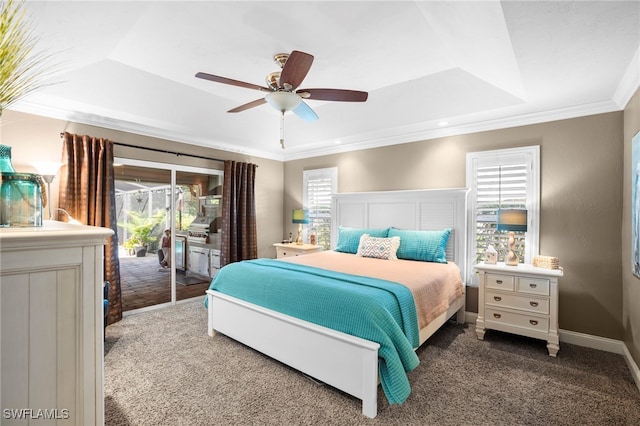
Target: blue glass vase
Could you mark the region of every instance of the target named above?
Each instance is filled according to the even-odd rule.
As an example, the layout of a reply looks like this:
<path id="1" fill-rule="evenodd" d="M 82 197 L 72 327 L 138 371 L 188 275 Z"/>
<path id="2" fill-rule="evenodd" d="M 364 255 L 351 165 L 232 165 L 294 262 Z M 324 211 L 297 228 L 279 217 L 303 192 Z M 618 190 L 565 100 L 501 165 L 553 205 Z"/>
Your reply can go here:
<path id="1" fill-rule="evenodd" d="M 17 173 L 14 168 L 11 161 L 11 147 L 6 145 L 0 145 L 0 227 L 30 227 L 42 225 L 42 200 L 41 179 L 39 175 L 26 173 Z"/>
<path id="2" fill-rule="evenodd" d="M 0 144 L 0 173 L 15 173 L 16 171 L 12 165 L 11 156 L 11 146 L 3 145 Z"/>

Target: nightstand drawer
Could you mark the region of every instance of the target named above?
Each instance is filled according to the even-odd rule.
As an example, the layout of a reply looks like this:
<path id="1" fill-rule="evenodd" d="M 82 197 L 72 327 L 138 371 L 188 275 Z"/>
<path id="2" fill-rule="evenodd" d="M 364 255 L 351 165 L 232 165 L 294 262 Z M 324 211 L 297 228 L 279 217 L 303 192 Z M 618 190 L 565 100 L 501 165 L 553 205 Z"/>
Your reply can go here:
<path id="1" fill-rule="evenodd" d="M 322 251 L 322 246 L 313 245 L 309 244 L 297 244 L 275 243 L 274 246 L 276 249 L 276 258 L 280 259 L 281 258 L 291 257 L 303 255 L 317 252 Z"/>
<path id="2" fill-rule="evenodd" d="M 536 294 L 548 296 L 549 294 L 549 280 L 542 278 L 517 277 L 516 284 L 516 289 L 518 292 L 525 293 Z"/>
<path id="3" fill-rule="evenodd" d="M 486 305 L 490 306 L 515 309 L 542 314 L 549 314 L 549 299 L 541 299 L 523 296 L 521 295 L 501 293 L 487 290 L 485 300 Z"/>
<path id="4" fill-rule="evenodd" d="M 487 274 L 486 281 L 486 288 L 506 290 L 513 291 L 515 287 L 514 284 L 515 280 L 514 276 L 507 275 L 491 274 Z"/>
<path id="5" fill-rule="evenodd" d="M 277 258 L 281 258 L 298 256 L 299 255 L 304 254 L 304 252 L 297 251 L 293 250 L 277 248 Z"/>
<path id="6" fill-rule="evenodd" d="M 526 329 L 538 332 L 547 333 L 549 329 L 549 319 L 545 317 L 540 317 L 497 310 L 496 309 L 486 308 L 486 320 L 487 324 L 494 323 L 502 324 L 509 327 Z M 518 333 L 514 329 L 513 333 Z"/>

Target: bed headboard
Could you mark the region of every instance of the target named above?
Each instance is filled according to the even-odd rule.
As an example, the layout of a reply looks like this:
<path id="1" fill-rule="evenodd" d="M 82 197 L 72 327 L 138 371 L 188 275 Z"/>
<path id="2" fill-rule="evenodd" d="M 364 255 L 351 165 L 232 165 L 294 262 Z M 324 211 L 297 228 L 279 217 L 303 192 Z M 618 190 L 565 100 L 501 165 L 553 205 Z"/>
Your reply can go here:
<path id="1" fill-rule="evenodd" d="M 387 191 L 348 193 L 340 193 L 332 195 L 332 227 L 331 244 L 333 249 L 337 243 L 338 226 L 348 226 L 358 228 L 381 228 L 392 227 L 409 230 L 440 230 L 444 228 L 451 228 L 452 230 L 447 247 L 447 259 L 456 263 L 460 267 L 462 277 L 466 277 L 466 210 L 467 188 L 446 189 Z"/>

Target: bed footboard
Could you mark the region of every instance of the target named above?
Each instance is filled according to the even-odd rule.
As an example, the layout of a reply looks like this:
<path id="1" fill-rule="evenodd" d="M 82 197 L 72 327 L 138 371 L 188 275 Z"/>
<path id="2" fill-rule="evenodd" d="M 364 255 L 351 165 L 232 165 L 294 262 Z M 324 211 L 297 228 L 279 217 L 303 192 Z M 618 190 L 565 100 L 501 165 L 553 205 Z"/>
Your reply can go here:
<path id="1" fill-rule="evenodd" d="M 208 289 L 208 335 L 214 336 L 216 331 L 228 336 L 306 374 L 362 400 L 362 413 L 371 419 L 377 415 L 378 361 L 379 344 L 272 311 Z"/>

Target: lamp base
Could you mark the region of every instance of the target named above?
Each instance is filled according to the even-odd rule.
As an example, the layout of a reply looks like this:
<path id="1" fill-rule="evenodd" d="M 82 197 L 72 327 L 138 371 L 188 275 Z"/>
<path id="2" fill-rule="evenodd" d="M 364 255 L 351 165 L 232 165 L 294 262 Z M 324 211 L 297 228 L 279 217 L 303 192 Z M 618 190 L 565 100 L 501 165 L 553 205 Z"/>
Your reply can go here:
<path id="1" fill-rule="evenodd" d="M 302 224 L 299 224 L 298 228 L 298 232 L 296 242 L 297 245 L 301 245 L 303 244 L 302 237 Z"/>
<path id="2" fill-rule="evenodd" d="M 509 238 L 508 242 L 509 248 L 509 252 L 505 259 L 505 265 L 510 266 L 518 266 L 519 262 L 519 259 L 515 252 L 515 236 L 514 232 L 509 232 Z"/>
<path id="3" fill-rule="evenodd" d="M 509 253 L 505 259 L 505 265 L 510 266 L 518 266 L 519 264 L 519 259 L 517 255 L 512 251 L 510 249 Z"/>

